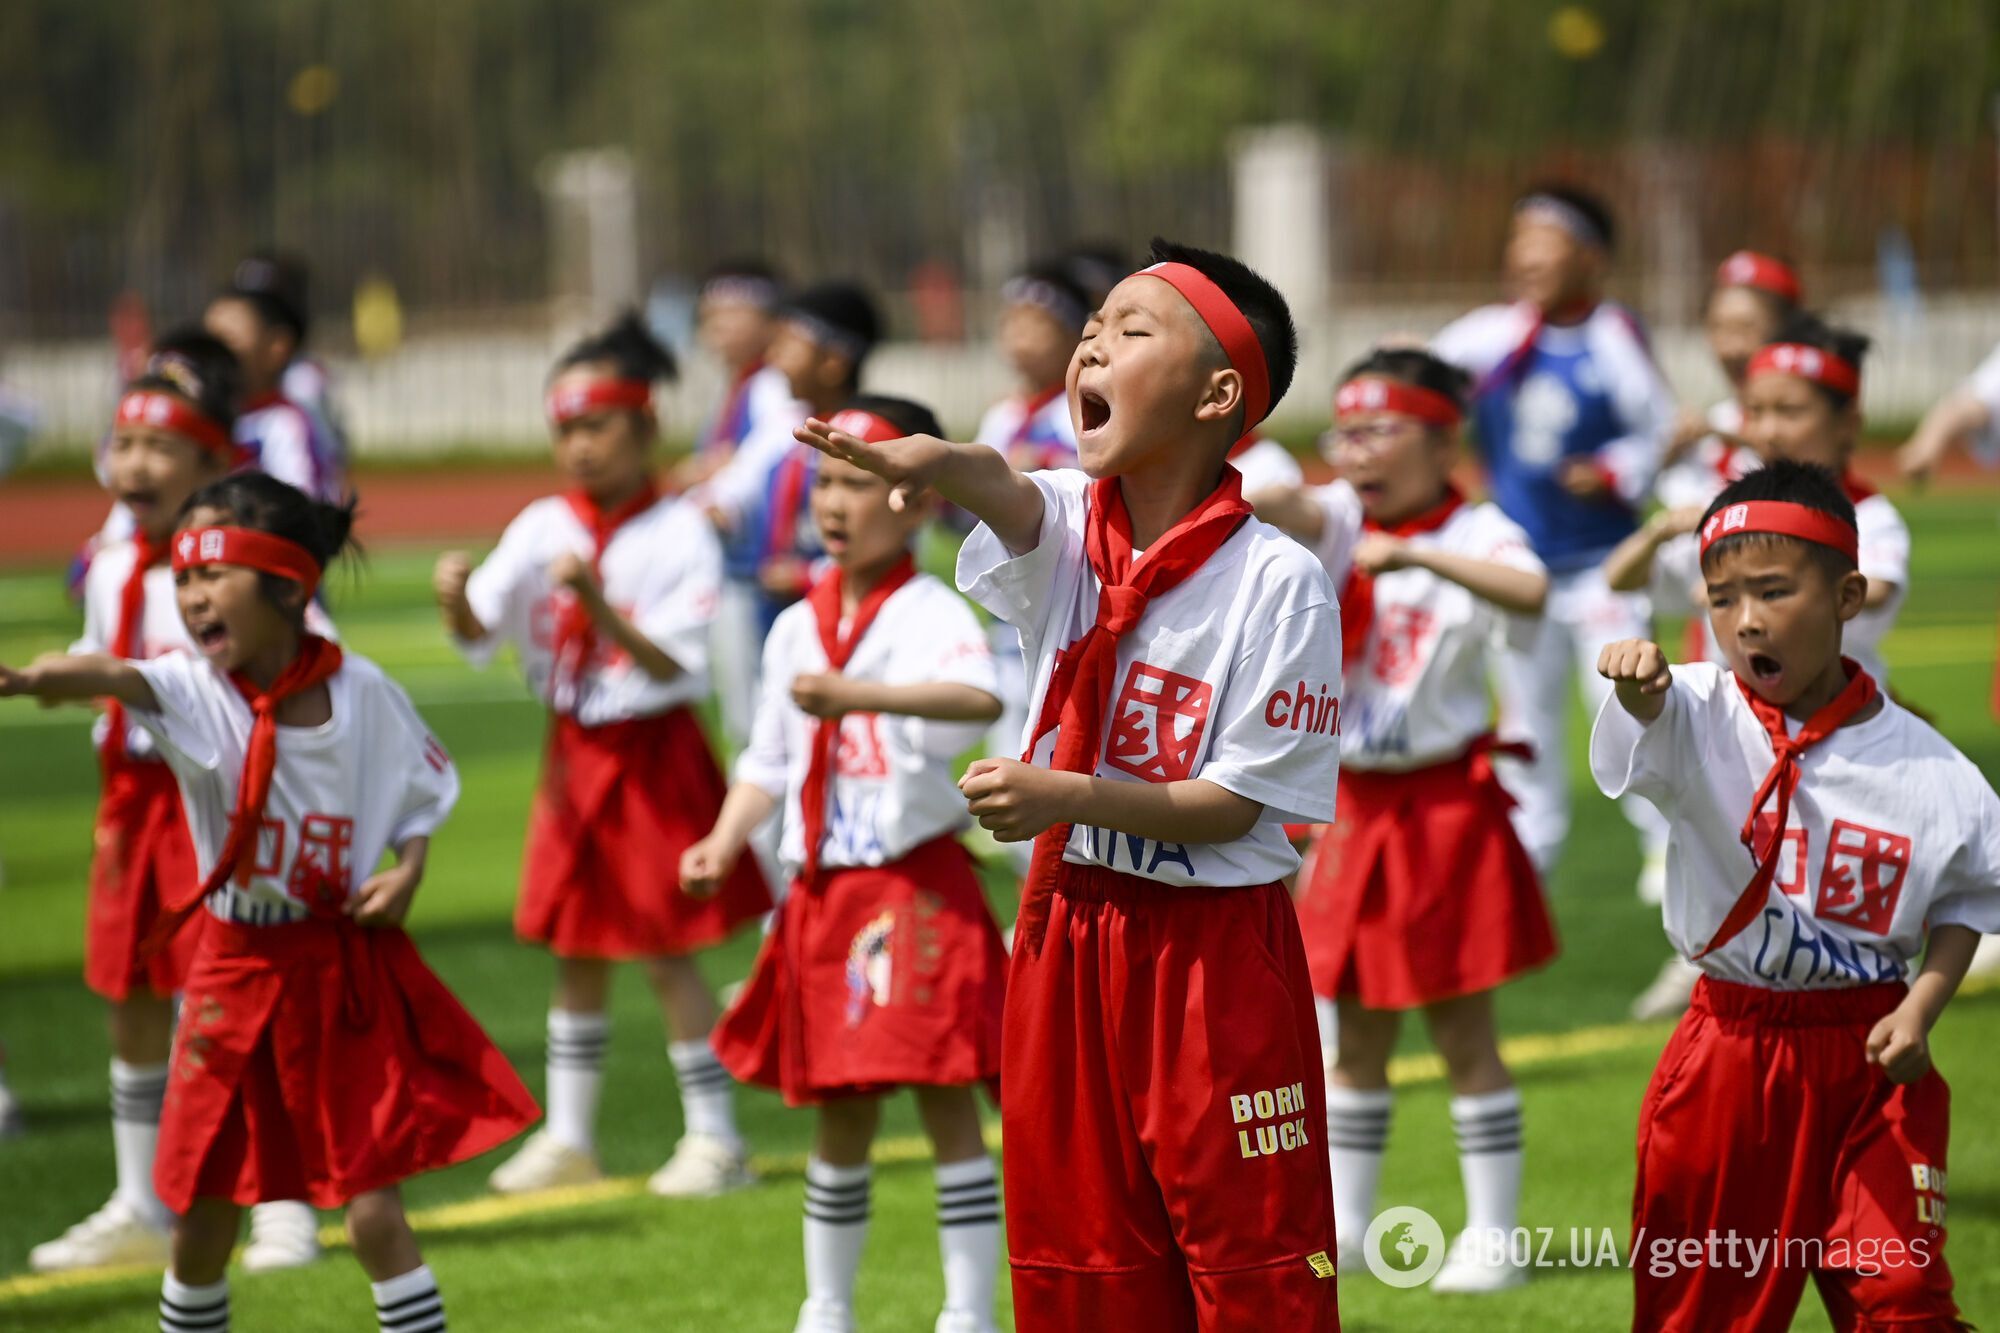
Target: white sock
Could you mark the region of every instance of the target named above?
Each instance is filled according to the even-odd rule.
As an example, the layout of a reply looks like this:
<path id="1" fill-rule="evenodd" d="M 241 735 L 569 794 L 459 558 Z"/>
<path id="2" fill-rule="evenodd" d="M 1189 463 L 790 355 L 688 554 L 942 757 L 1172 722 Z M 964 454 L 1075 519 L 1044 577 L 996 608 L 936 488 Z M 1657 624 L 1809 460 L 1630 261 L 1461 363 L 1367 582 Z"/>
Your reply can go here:
<path id="1" fill-rule="evenodd" d="M 552 1139 L 585 1153 L 594 1152 L 594 1128 L 602 1083 L 602 1072 L 611 1023 L 605 1013 L 579 1013 L 552 1008 L 547 1019 L 547 1071 L 546 1130 Z"/>
<path id="2" fill-rule="evenodd" d="M 939 1165 L 935 1168 L 940 1248 L 945 1287 L 944 1311 L 972 1315 L 982 1324 L 992 1321 L 1000 1246 L 999 1183 L 992 1158 L 983 1154 L 963 1161 Z"/>
<path id="3" fill-rule="evenodd" d="M 1338 1022 L 1336 1001 L 1325 997 L 1315 996 L 1315 1012 L 1321 1045 L 1323 1064 L 1330 1067 L 1337 1054 Z"/>
<path id="4" fill-rule="evenodd" d="M 207 1286 L 194 1286 L 182 1283 L 169 1272 L 163 1276 L 159 1313 L 161 1333 L 226 1333 L 229 1325 L 228 1282 L 226 1278 Z"/>
<path id="5" fill-rule="evenodd" d="M 741 1142 L 733 1115 L 733 1080 L 715 1054 L 709 1038 L 669 1043 L 668 1051 L 680 1088 L 686 1131 L 737 1144 Z"/>
<path id="6" fill-rule="evenodd" d="M 1467 1227 L 1510 1231 L 1516 1226 L 1523 1167 L 1522 1132 L 1522 1104 L 1518 1089 L 1511 1087 L 1492 1093 L 1451 1098 L 1450 1110 L 1459 1149 L 1462 1178 L 1466 1197 Z"/>
<path id="7" fill-rule="evenodd" d="M 867 1164 L 845 1167 L 832 1166 L 810 1156 L 806 1166 L 804 1244 L 808 1300 L 851 1309 L 854 1284 L 869 1227 L 871 1167 Z"/>
<path id="8" fill-rule="evenodd" d="M 419 1265 L 416 1269 L 385 1281 L 371 1283 L 380 1333 L 440 1333 L 447 1328 L 444 1308 L 435 1278 L 427 1265 Z"/>
<path id="9" fill-rule="evenodd" d="M 1392 1109 L 1392 1092 L 1388 1089 L 1365 1090 L 1330 1084 L 1327 1088 L 1327 1139 L 1334 1197 L 1336 1235 L 1342 1242 L 1359 1247 L 1374 1216 L 1378 1186 Z"/>
<path id="10" fill-rule="evenodd" d="M 169 1064 L 132 1065 L 115 1058 L 110 1063 L 112 1122 L 116 1176 L 116 1194 L 146 1217 L 163 1226 L 171 1223 L 171 1215 L 159 1200 L 154 1187 L 154 1169 L 162 1106 L 168 1078 Z"/>

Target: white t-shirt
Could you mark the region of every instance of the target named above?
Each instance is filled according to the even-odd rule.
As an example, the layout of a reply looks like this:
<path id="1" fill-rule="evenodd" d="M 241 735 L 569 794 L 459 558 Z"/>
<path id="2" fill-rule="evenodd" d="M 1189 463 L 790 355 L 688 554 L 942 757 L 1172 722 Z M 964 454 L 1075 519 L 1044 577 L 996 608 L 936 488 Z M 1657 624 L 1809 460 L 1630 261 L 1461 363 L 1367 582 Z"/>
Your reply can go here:
<path id="1" fill-rule="evenodd" d="M 473 613 L 487 631 L 486 638 L 457 645 L 474 665 L 486 666 L 503 642 L 514 645 L 532 692 L 551 707 L 588 727 L 656 714 L 699 700 L 707 693 L 709 630 L 719 599 L 722 555 L 712 530 L 697 510 L 678 498 L 666 496 L 616 529 L 599 564 L 604 597 L 682 669 L 664 682 L 651 677 L 599 630 L 596 655 L 577 681 L 556 678 L 553 636 L 572 594 L 553 584 L 548 571 L 556 557 L 572 551 L 588 560 L 593 546 L 590 531 L 562 497 L 546 497 L 529 505 L 507 526 L 497 547 L 473 573 L 465 591 Z"/>
<path id="2" fill-rule="evenodd" d="M 955 786 L 952 761 L 984 735 L 983 722 L 946 722 L 891 714 L 849 713 L 841 719 L 819 861 L 823 867 L 877 866 L 893 862 L 924 843 L 970 824 L 965 801 Z M 799 676 L 829 670 L 812 606 L 802 600 L 780 612 L 764 645 L 762 691 L 748 744 L 735 765 L 737 780 L 751 782 L 783 802 L 779 856 L 793 872 L 803 863 L 805 851 L 800 799 L 819 722 L 791 700 L 791 684 Z M 842 675 L 894 685 L 955 682 L 998 696 L 993 660 L 981 627 L 967 604 L 935 577 L 919 574 L 885 600 Z"/>
<path id="3" fill-rule="evenodd" d="M 975 441 L 1005 451 L 1019 443 L 1037 444 L 1067 454 L 1064 464 L 1073 464 L 1077 446 L 1067 395 L 1059 393 L 1041 405 L 1030 417 L 1026 411 L 1032 399 L 1018 395 L 1012 395 L 995 403 L 983 416 L 974 437 Z"/>
<path id="4" fill-rule="evenodd" d="M 1925 926 L 1960 924 L 1985 933 L 2000 932 L 2000 799 L 1977 768 L 1927 724 L 1885 697 L 1876 717 L 1838 730 L 1804 754 L 1774 884 L 1763 913 L 1734 939 L 1698 964 L 1710 976 L 1780 990 L 1834 988 L 1899 978 L 1922 950 Z M 1674 667 L 1663 713 L 1650 725 L 1640 724 L 1611 695 L 1599 711 L 1589 750 L 1593 774 L 1606 796 L 1636 793 L 1658 807 L 1670 822 L 1663 920 L 1671 944 L 1686 957 L 1704 948 L 1754 874 L 1755 860 L 1739 839 L 1754 793 L 1773 763 L 1770 740 L 1728 671 L 1700 663 Z M 1763 816 L 1773 818 L 1775 796 Z"/>
<path id="5" fill-rule="evenodd" d="M 351 893 L 376 871 L 386 850 L 435 830 L 456 803 L 460 786 L 455 767 L 402 690 L 371 661 L 350 651 L 328 683 L 331 719 L 320 727 L 279 727 L 274 778 L 247 885 L 228 884 L 211 894 L 206 905 L 219 918 L 251 925 L 274 925 L 308 916 L 307 907 L 287 884 L 324 874 Z M 230 681 L 205 660 L 184 652 L 135 664 L 157 695 L 158 711 L 133 710 L 133 716 L 153 734 L 178 781 L 201 876 L 207 876 L 225 842 L 253 719 L 248 704 Z"/>
<path id="6" fill-rule="evenodd" d="M 1707 505 L 1730 482 L 1760 465 L 1755 453 L 1730 443 L 1725 437 L 1740 436 L 1743 412 L 1735 399 L 1729 398 L 1712 405 L 1705 416 L 1711 432 L 1698 439 L 1678 461 L 1662 469 L 1655 483 L 1655 495 L 1663 507 L 1671 509 Z"/>
<path id="7" fill-rule="evenodd" d="M 1858 537 L 1858 569 L 1873 582 L 1892 583 L 1897 590 L 1878 606 L 1865 608 L 1843 628 L 1843 652 L 1857 661 L 1881 685 L 1888 684 L 1888 666 L 1882 648 L 1908 594 L 1910 534 L 1906 524 L 1887 497 L 1878 493 L 1855 503 Z M 1702 657 L 1719 666 L 1727 666 L 1708 624 L 1706 585 L 1700 568 L 1698 538 L 1690 532 L 1665 542 L 1655 555 L 1653 587 L 1662 597 L 1657 609 L 1693 616 Z"/>
<path id="8" fill-rule="evenodd" d="M 243 411 L 236 420 L 233 436 L 236 443 L 250 452 L 252 466 L 316 499 L 331 501 L 338 499 L 339 478 L 334 475 L 333 460 L 323 456 L 311 416 L 302 408 L 281 397 Z"/>
<path id="9" fill-rule="evenodd" d="M 1241 840 L 1208 844 L 1161 842 L 1081 825 L 1075 829 L 1064 858 L 1181 885 L 1226 887 L 1263 884 L 1280 879 L 1300 864 L 1282 824 L 1327 822 L 1332 818 L 1339 763 L 1340 637 L 1334 589 L 1312 554 L 1278 530 L 1252 517 L 1182 583 L 1151 601 L 1138 624 L 1121 639 L 1097 777 L 1126 782 L 1203 779 L 1265 806 L 1259 822 Z M 1094 625 L 1100 586 L 1085 557 L 1085 519 L 1090 479 L 1078 470 L 1032 472 L 1046 506 L 1036 547 L 1014 556 L 983 523 L 961 547 L 957 568 L 958 588 L 1019 631 L 1024 653 L 1033 664 L 1029 729 L 1038 716 L 1056 658 Z M 1032 761 L 1046 766 L 1054 749 L 1053 733 L 1036 746 Z"/>
<path id="10" fill-rule="evenodd" d="M 1227 460 L 1242 475 L 1242 489 L 1246 496 L 1263 489 L 1280 486 L 1297 486 L 1303 484 L 1304 474 L 1298 459 L 1282 443 L 1266 438 L 1257 438 L 1247 449 Z"/>
<path id="11" fill-rule="evenodd" d="M 1346 674 L 1342 690 L 1341 763 L 1358 770 L 1403 771 L 1441 762 L 1463 753 L 1474 739 L 1493 729 L 1489 682 L 1495 653 L 1511 641 L 1521 646 L 1534 634 L 1535 619 L 1512 615 L 1457 584 L 1422 569 L 1404 568 L 1374 577 L 1374 613 L 1368 641 Z M 1493 504 L 1463 504 L 1437 530 L 1405 539 L 1411 544 L 1538 573 L 1546 571 L 1528 545 L 1525 533 Z M 1308 491 L 1324 515 L 1323 537 L 1315 549 L 1337 587 L 1345 581 L 1363 529 L 1363 504 L 1350 484 L 1338 481 Z"/>

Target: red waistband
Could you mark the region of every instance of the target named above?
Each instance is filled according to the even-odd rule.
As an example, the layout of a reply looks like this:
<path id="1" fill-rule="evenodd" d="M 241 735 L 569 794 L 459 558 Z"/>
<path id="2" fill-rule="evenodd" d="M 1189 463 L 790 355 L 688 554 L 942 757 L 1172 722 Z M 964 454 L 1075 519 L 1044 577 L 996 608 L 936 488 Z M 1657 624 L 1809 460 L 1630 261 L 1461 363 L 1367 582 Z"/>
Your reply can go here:
<path id="1" fill-rule="evenodd" d="M 1247 892 L 1268 888 L 1283 888 L 1276 884 L 1233 886 L 1184 885 L 1153 879 L 1096 865 L 1087 865 L 1063 861 L 1059 865 L 1053 891 L 1075 901 L 1121 904 L 1155 903 L 1193 897 L 1209 898 L 1219 894 Z"/>
<path id="2" fill-rule="evenodd" d="M 1342 767 L 1339 781 L 1355 795 L 1367 794 L 1371 798 L 1391 798 L 1398 794 L 1440 785 L 1457 786 L 1498 782 L 1491 765 L 1494 754 L 1508 755 L 1532 763 L 1534 748 L 1523 742 L 1500 742 L 1491 733 L 1474 738 L 1461 753 L 1434 763 L 1398 770 L 1376 770 Z"/>
<path id="3" fill-rule="evenodd" d="M 844 876 L 856 875 L 861 876 L 900 872 L 919 872 L 913 877 L 921 878 L 923 873 L 936 870 L 938 858 L 961 858 L 969 863 L 973 858 L 955 830 L 943 833 L 911 848 L 898 857 L 881 865 L 820 866 L 814 885 L 808 886 L 801 876 L 793 875 L 793 883 L 798 886 L 823 888 Z"/>
<path id="4" fill-rule="evenodd" d="M 1831 989 L 1779 990 L 1717 979 L 1706 975 L 1700 978 L 1692 995 L 1691 1010 L 1709 1014 L 1725 1021 L 1744 1021 L 1766 1026 L 1791 1027 L 1821 1027 L 1871 1024 L 1894 1010 L 1908 992 L 1905 982 L 1894 981 Z"/>
<path id="5" fill-rule="evenodd" d="M 203 945 L 210 953 L 226 956 L 262 958 L 283 966 L 321 956 L 331 956 L 346 942 L 368 944 L 399 929 L 358 926 L 345 917 L 309 916 L 297 921 L 263 925 L 249 925 L 218 917 L 203 911 L 201 925 Z"/>
<path id="6" fill-rule="evenodd" d="M 570 714 L 555 712 L 550 714 L 552 727 L 575 738 L 616 744 L 648 736 L 664 730 L 679 728 L 694 717 L 688 705 L 677 705 L 656 713 L 586 725 Z"/>

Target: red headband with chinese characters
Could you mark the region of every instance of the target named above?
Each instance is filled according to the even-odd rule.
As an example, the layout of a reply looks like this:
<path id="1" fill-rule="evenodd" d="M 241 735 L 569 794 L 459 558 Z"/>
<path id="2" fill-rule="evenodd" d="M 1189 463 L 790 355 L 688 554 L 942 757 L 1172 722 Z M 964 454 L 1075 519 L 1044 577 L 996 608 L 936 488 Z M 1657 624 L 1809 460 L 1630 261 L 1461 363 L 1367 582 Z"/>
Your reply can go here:
<path id="1" fill-rule="evenodd" d="M 1715 287 L 1745 287 L 1765 292 L 1778 297 L 1794 306 L 1802 302 L 1802 286 L 1796 272 L 1791 266 L 1776 258 L 1750 250 L 1739 250 L 1726 258 L 1718 267 L 1715 277 Z"/>
<path id="2" fill-rule="evenodd" d="M 882 416 L 862 409 L 848 408 L 837 412 L 828 423 L 831 428 L 867 442 L 882 442 L 902 438 L 909 433 Z"/>
<path id="3" fill-rule="evenodd" d="M 621 409 L 644 411 L 652 408 L 652 388 L 649 382 L 637 379 L 572 377 L 561 380 L 550 386 L 545 399 L 546 412 L 551 424 L 559 428 L 578 418 L 599 411 Z"/>
<path id="4" fill-rule="evenodd" d="M 236 447 L 228 431 L 222 424 L 174 394 L 155 390 L 134 390 L 123 395 L 118 406 L 115 420 L 117 425 L 139 425 L 159 428 L 184 437 L 207 451 L 233 458 Z"/>
<path id="5" fill-rule="evenodd" d="M 182 531 L 173 542 L 172 568 L 176 573 L 195 567 L 220 564 L 245 567 L 299 582 L 308 598 L 316 592 L 323 571 L 307 549 L 275 534 L 236 527 L 207 527 Z"/>
<path id="6" fill-rule="evenodd" d="M 1430 425 L 1447 428 L 1457 425 L 1463 417 L 1458 404 L 1448 396 L 1422 386 L 1376 376 L 1354 378 L 1340 387 L 1334 401 L 1334 419 L 1339 420 L 1371 412 L 1387 412 L 1408 416 Z"/>
<path id="7" fill-rule="evenodd" d="M 1244 431 L 1246 435 L 1267 415 L 1270 405 L 1269 371 L 1263 348 L 1247 318 L 1217 284 L 1193 266 L 1177 262 L 1160 262 L 1139 270 L 1140 274 L 1157 277 L 1175 288 L 1189 303 L 1220 344 L 1229 363 L 1242 376 L 1245 411 Z"/>
<path id="8" fill-rule="evenodd" d="M 1858 562 L 1858 532 L 1855 526 L 1821 510 L 1792 502 L 1776 501 L 1752 501 L 1727 506 L 1713 514 L 1703 523 L 1700 533 L 1700 552 L 1703 557 L 1715 542 L 1731 535 L 1757 533 L 1785 536 L 1829 547 Z"/>
<path id="9" fill-rule="evenodd" d="M 1746 381 L 1768 373 L 1787 374 L 1808 380 L 1849 398 L 1858 397 L 1860 390 L 1860 372 L 1856 366 L 1832 352 L 1805 344 L 1777 343 L 1763 346 L 1751 359 L 1746 374 Z"/>

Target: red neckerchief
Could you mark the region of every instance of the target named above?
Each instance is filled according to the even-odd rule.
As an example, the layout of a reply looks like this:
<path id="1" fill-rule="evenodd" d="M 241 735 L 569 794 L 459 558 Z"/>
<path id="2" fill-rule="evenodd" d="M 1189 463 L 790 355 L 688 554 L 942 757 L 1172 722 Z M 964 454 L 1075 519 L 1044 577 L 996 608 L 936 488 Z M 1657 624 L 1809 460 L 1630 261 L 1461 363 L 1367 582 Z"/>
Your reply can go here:
<path id="1" fill-rule="evenodd" d="M 601 584 L 601 562 L 606 549 L 620 527 L 658 502 L 659 493 L 650 475 L 633 498 L 606 514 L 595 501 L 581 491 L 567 492 L 563 499 L 591 537 L 590 571 Z M 557 616 L 552 646 L 555 664 L 551 682 L 567 679 L 577 681 L 588 670 L 597 648 L 596 626 L 581 598 L 572 594 Z"/>
<path id="2" fill-rule="evenodd" d="M 302 637 L 297 655 L 264 691 L 239 672 L 228 677 L 249 706 L 253 717 L 235 802 L 223 847 L 205 879 L 193 893 L 167 905 L 141 951 L 149 953 L 163 946 L 206 896 L 235 877 L 238 883 L 248 883 L 250 867 L 243 858 L 253 852 L 273 781 L 278 756 L 276 710 L 281 702 L 323 683 L 341 669 L 343 654 L 339 646 L 310 632 Z"/>
<path id="3" fill-rule="evenodd" d="M 1238 458 L 1262 441 L 1262 437 L 1252 433 L 1248 433 L 1233 444 L 1228 451 L 1226 456 L 1229 460 Z"/>
<path id="4" fill-rule="evenodd" d="M 1342 663 L 1344 670 L 1362 657 L 1374 618 L 1374 577 L 1352 564 L 1338 596 L 1342 626 Z M 1386 533 L 1401 538 L 1437 531 L 1464 505 L 1462 493 L 1454 486 L 1448 484 L 1443 499 L 1433 507 L 1409 518 L 1385 526 L 1364 516 L 1362 532 Z"/>
<path id="5" fill-rule="evenodd" d="M 1845 470 L 1841 477 L 1841 487 L 1851 503 L 1856 505 L 1880 493 L 1867 483 L 1851 470 Z"/>
<path id="6" fill-rule="evenodd" d="M 842 672 L 888 598 L 916 575 L 914 559 L 906 553 L 862 599 L 842 635 L 840 626 L 844 578 L 837 566 L 816 584 L 807 595 L 830 673 Z M 801 790 L 801 809 L 805 851 L 800 880 L 811 885 L 817 876 L 820 845 L 824 835 L 829 784 L 842 721 L 835 719 L 817 719 L 809 762 Z"/>
<path id="7" fill-rule="evenodd" d="M 1841 659 L 1849 680 L 1838 695 L 1807 720 L 1795 737 L 1789 734 L 1784 711 L 1758 696 L 1739 676 L 1735 682 L 1771 741 L 1774 763 L 1756 791 L 1740 837 L 1756 858 L 1756 872 L 1706 946 L 1693 957 L 1698 960 L 1724 946 L 1750 924 L 1763 909 L 1776 872 L 1793 796 L 1801 778 L 1800 757 L 1866 707 L 1879 694 L 1875 681 L 1851 659 Z M 1767 844 L 1759 850 L 1755 838 L 1758 815 L 1776 793 L 1775 818 Z"/>
<path id="8" fill-rule="evenodd" d="M 121 590 L 118 618 L 109 647 L 112 655 L 122 659 L 136 657 L 140 646 L 144 607 L 144 581 L 149 569 L 165 561 L 169 553 L 169 546 L 155 546 L 142 531 L 133 534 L 134 564 Z M 127 725 L 124 705 L 115 698 L 109 701 L 106 711 L 108 729 L 101 758 L 107 766 L 117 764 L 127 756 Z"/>
<path id="9" fill-rule="evenodd" d="M 1252 510 L 1242 497 L 1240 473 L 1225 465 L 1219 485 L 1135 561 L 1132 550 L 1131 522 L 1117 477 L 1092 482 L 1085 524 L 1085 552 L 1099 586 L 1095 624 L 1059 655 L 1028 745 L 1029 756 L 1048 732 L 1058 731 L 1049 767 L 1054 771 L 1093 774 L 1097 766 L 1105 719 L 1115 681 L 1118 641 L 1139 622 L 1150 601 L 1179 585 L 1202 566 L 1235 532 Z M 1064 822 L 1037 836 L 1021 902 L 1018 933 L 1038 951 L 1049 913 L 1049 900 L 1073 825 Z"/>

